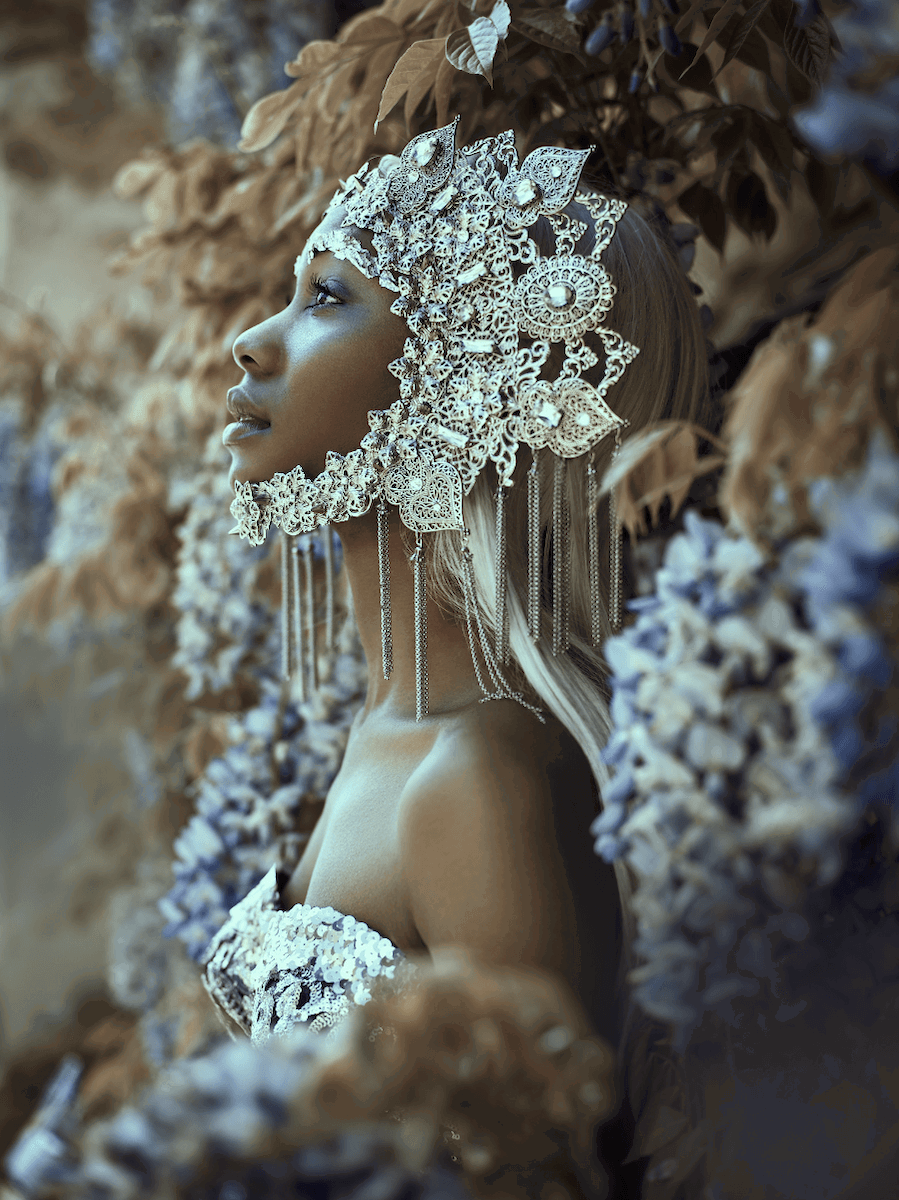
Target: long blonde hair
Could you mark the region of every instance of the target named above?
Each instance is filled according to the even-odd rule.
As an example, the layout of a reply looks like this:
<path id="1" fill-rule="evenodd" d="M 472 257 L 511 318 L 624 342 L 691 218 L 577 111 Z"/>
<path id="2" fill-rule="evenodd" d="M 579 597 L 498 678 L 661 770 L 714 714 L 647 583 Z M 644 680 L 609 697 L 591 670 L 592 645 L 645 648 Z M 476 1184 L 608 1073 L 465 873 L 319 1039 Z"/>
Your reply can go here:
<path id="1" fill-rule="evenodd" d="M 688 282 L 668 244 L 630 204 L 602 258 L 618 291 L 608 324 L 641 351 L 606 397 L 612 409 L 628 421 L 626 436 L 664 419 L 701 420 L 708 396 L 708 354 L 699 316 Z M 603 648 L 592 646 L 588 567 L 586 464 L 584 458 L 567 462 L 567 495 L 571 522 L 570 618 L 571 642 L 568 653 L 554 656 L 546 635 L 536 643 L 530 638 L 527 617 L 527 508 L 525 474 L 530 456 L 519 455 L 514 484 L 506 500 L 507 586 L 510 662 L 506 675 L 510 683 L 553 714 L 578 742 L 593 772 L 600 793 L 609 776 L 600 754 L 611 732 Z M 488 463 L 463 503 L 480 617 L 489 638 L 496 637 L 496 601 L 495 470 Z M 457 532 L 431 534 L 427 551 L 429 592 L 445 614 L 460 624 L 464 622 L 461 545 Z M 541 535 L 543 547 L 541 621 L 548 630 L 551 617 L 551 470 L 542 470 Z M 624 980 L 633 963 L 634 926 L 630 902 L 632 887 L 625 865 L 615 863 L 625 933 L 618 992 L 620 1005 L 628 1005 Z M 588 255 L 594 243 L 590 214 L 574 201 L 564 211 L 589 226 L 578 251 Z M 610 461 L 615 440 L 609 436 L 596 447 L 595 464 L 600 479 Z M 553 253 L 549 223 L 539 221 L 530 232 L 543 254 Z M 599 501 L 599 530 L 605 531 L 601 562 L 609 562 L 608 498 Z M 610 634 L 607 578 L 601 619 L 604 637 Z M 602 372 L 602 361 L 585 376 L 595 383 Z M 622 1017 L 621 1041 L 625 1038 L 629 1017 Z"/>

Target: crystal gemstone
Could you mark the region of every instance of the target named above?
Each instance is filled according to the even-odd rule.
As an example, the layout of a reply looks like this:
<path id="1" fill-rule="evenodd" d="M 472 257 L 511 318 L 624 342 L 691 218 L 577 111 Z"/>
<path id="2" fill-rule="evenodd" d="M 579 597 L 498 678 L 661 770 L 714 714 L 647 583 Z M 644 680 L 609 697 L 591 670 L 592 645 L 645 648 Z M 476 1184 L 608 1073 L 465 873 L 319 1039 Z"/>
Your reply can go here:
<path id="1" fill-rule="evenodd" d="M 570 285 L 562 283 L 558 283 L 548 286 L 545 292 L 545 296 L 550 306 L 554 308 L 560 309 L 568 307 L 572 304 L 575 298 L 575 291 Z"/>
<path id="2" fill-rule="evenodd" d="M 418 492 L 422 490 L 422 481 L 419 477 L 414 477 L 409 480 L 408 487 L 410 492 Z"/>
<path id="3" fill-rule="evenodd" d="M 516 202 L 520 207 L 524 207 L 532 203 L 539 196 L 540 192 L 539 188 L 530 178 L 524 177 L 514 184 L 513 192 Z"/>
<path id="4" fill-rule="evenodd" d="M 575 420 L 577 425 L 584 428 L 588 427 L 591 423 L 591 418 L 589 413 L 585 411 L 581 411 L 576 414 Z"/>
<path id="5" fill-rule="evenodd" d="M 562 415 L 561 410 L 548 400 L 542 399 L 537 407 L 535 415 L 541 422 L 549 428 L 554 428 L 558 426 Z"/>
<path id="6" fill-rule="evenodd" d="M 418 165 L 424 167 L 430 164 L 436 153 L 438 140 L 436 136 L 432 135 L 415 145 L 414 156 Z"/>
<path id="7" fill-rule="evenodd" d="M 407 178 L 410 183 L 416 183 L 420 178 L 420 173 L 415 170 L 409 170 Z"/>

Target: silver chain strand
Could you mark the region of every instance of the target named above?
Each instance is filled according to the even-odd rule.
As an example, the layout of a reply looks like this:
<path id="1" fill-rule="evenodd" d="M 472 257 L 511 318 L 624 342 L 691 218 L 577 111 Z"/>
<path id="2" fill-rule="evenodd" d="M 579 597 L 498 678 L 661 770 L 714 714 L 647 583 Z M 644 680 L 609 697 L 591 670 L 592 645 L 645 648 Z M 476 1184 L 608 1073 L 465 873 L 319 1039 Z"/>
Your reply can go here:
<path id="1" fill-rule="evenodd" d="M 463 592 L 469 643 L 474 669 L 479 686 L 483 694 L 481 702 L 500 699 L 512 699 L 530 711 L 544 724 L 545 719 L 541 710 L 525 701 L 521 693 L 513 691 L 492 654 L 481 619 L 475 592 L 471 552 L 467 545 L 469 530 L 462 531 Z M 491 693 L 487 691 L 479 666 L 472 623 L 472 610 L 476 624 L 478 638 L 485 663 L 495 691 Z"/>
<path id="2" fill-rule="evenodd" d="M 415 633 L 416 712 L 416 721 L 422 720 L 428 713 L 427 629 L 426 590 L 426 574 L 423 537 L 419 531 L 416 535 L 416 547 L 412 556 L 413 570 Z"/>
<path id="3" fill-rule="evenodd" d="M 380 597 L 382 656 L 383 675 L 385 679 L 389 679 L 393 668 L 392 618 L 391 607 L 389 548 L 388 543 L 389 531 L 387 503 L 381 498 L 379 502 L 377 513 L 378 558 Z"/>
<path id="4" fill-rule="evenodd" d="M 334 648 L 335 602 L 333 536 L 333 531 L 331 525 L 326 525 L 322 532 L 322 541 L 325 569 L 325 641 L 326 651 L 329 657 L 333 656 Z"/>
<path id="5" fill-rule="evenodd" d="M 598 489 L 593 450 L 590 450 L 587 463 L 587 502 L 588 524 L 589 584 L 591 619 L 591 642 L 594 647 L 600 646 L 602 639 L 602 606 L 599 561 L 598 526 Z"/>
<path id="6" fill-rule="evenodd" d="M 613 633 L 619 630 L 621 619 L 621 527 L 618 518 L 617 506 L 614 487 L 610 492 L 609 504 L 610 518 L 610 555 L 611 559 L 610 602 L 610 621 Z M 620 433 L 616 427 L 615 436 L 615 448 L 612 455 L 612 461 L 616 459 L 620 450 Z"/>
<path id="7" fill-rule="evenodd" d="M 557 656 L 566 652 L 569 645 L 569 601 L 570 549 L 568 519 L 568 508 L 565 492 L 567 468 L 566 460 L 557 456 L 554 463 L 553 486 L 553 600 L 552 623 L 552 654 Z"/>
<path id="8" fill-rule="evenodd" d="M 540 636 L 540 601 L 542 565 L 541 558 L 540 519 L 540 479 L 539 462 L 537 452 L 532 451 L 532 462 L 527 476 L 528 496 L 528 626 L 531 639 L 536 642 Z"/>
<path id="9" fill-rule="evenodd" d="M 509 652 L 508 629 L 508 616 L 506 604 L 507 555 L 506 550 L 506 514 L 505 510 L 506 490 L 500 483 L 496 489 L 495 506 L 496 551 L 495 557 L 496 593 L 496 659 L 501 666 L 508 664 Z"/>
<path id="10" fill-rule="evenodd" d="M 289 615 L 290 611 L 289 584 L 289 568 L 290 538 L 288 534 L 282 532 L 281 543 L 281 576 L 282 592 L 281 615 L 281 667 L 282 679 L 286 682 L 290 680 L 290 670 Z"/>
<path id="11" fill-rule="evenodd" d="M 302 596 L 300 582 L 298 537 L 293 537 L 291 541 L 291 584 L 293 617 L 294 673 L 298 681 L 298 701 L 302 704 L 307 698 L 306 675 L 306 658 L 304 650 L 303 633 Z"/>
<path id="12" fill-rule="evenodd" d="M 311 537 L 307 535 L 302 539 L 302 553 L 304 566 L 306 611 L 306 641 L 309 673 L 310 679 L 310 689 L 315 690 L 318 686 L 318 677 L 315 632 L 312 547 Z"/>

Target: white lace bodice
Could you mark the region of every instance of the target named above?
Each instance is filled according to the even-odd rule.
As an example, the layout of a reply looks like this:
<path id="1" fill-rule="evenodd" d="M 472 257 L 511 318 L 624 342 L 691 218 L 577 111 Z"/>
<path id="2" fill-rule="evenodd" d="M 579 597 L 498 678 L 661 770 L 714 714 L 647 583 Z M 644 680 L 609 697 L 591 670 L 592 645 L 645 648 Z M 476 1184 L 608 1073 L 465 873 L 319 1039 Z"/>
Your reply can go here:
<path id="1" fill-rule="evenodd" d="M 369 984 L 375 977 L 391 978 L 399 989 L 417 969 L 391 941 L 357 920 L 332 908 L 300 904 L 283 911 L 276 865 L 264 877 L 230 912 L 229 918 L 213 939 L 204 956 L 204 985 L 215 1003 L 256 1044 L 264 1044 L 270 1037 L 283 1035 L 300 1024 L 330 1034 L 355 1005 L 364 1005 L 371 997 Z"/>

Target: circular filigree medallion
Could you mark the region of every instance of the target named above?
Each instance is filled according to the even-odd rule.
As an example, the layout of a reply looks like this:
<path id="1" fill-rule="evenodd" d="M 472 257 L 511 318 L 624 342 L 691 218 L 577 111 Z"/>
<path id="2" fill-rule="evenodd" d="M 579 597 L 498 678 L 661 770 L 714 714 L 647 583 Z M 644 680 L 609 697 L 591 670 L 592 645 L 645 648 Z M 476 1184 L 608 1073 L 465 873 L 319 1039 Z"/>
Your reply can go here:
<path id="1" fill-rule="evenodd" d="M 519 328 L 531 336 L 555 342 L 579 338 L 589 329 L 595 327 L 612 307 L 615 288 L 607 272 L 599 263 L 579 257 L 543 259 L 524 272 L 515 286 L 514 313 Z"/>

